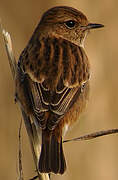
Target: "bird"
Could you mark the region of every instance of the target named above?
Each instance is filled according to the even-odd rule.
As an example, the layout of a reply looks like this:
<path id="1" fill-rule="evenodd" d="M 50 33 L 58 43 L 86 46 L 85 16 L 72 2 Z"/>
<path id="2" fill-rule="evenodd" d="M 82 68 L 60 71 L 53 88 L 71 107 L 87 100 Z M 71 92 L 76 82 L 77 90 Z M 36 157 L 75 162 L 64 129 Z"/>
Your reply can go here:
<path id="1" fill-rule="evenodd" d="M 86 37 L 90 30 L 103 27 L 103 24 L 90 23 L 85 15 L 80 11 L 74 8 L 66 6 L 56 6 L 46 11 L 41 18 L 39 23 L 36 28 L 28 43 L 22 52 L 18 60 L 15 81 L 15 95 L 22 108 L 27 115 L 34 123 L 37 132 L 41 137 L 41 151 L 38 163 L 38 169 L 40 173 L 48 173 L 63 174 L 66 169 L 66 162 L 63 149 L 63 138 L 67 131 L 72 127 L 75 122 L 77 122 L 81 114 L 85 108 L 88 100 L 89 94 L 90 66 L 90 64 L 84 49 L 84 44 Z"/>

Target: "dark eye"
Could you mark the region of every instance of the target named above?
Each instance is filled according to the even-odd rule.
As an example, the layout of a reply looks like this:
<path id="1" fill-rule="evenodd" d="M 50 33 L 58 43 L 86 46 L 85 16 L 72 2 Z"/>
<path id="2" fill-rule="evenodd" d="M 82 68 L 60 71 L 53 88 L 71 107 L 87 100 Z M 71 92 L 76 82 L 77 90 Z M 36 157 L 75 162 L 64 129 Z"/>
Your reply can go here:
<path id="1" fill-rule="evenodd" d="M 68 28 L 74 28 L 76 23 L 74 20 L 68 20 L 70 21 L 66 21 L 65 23 Z"/>

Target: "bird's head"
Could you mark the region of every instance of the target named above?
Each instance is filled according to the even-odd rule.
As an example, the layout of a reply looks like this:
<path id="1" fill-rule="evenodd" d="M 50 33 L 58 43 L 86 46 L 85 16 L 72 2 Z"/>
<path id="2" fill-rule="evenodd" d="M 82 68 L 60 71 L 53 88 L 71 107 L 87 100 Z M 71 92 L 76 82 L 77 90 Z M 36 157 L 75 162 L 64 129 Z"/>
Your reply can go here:
<path id="1" fill-rule="evenodd" d="M 73 43 L 78 45 L 83 46 L 84 41 L 87 34 L 88 34 L 89 30 L 96 28 L 100 28 L 104 26 L 101 24 L 91 23 L 88 21 L 86 16 L 81 12 L 73 8 L 64 6 L 58 6 L 60 7 L 55 7 L 50 9 L 46 12 L 44 14 L 42 17 L 40 22 L 37 28 L 37 30 L 41 32 L 44 36 L 48 35 L 49 36 L 56 36 L 57 38 L 60 37 L 69 41 L 73 42 Z"/>

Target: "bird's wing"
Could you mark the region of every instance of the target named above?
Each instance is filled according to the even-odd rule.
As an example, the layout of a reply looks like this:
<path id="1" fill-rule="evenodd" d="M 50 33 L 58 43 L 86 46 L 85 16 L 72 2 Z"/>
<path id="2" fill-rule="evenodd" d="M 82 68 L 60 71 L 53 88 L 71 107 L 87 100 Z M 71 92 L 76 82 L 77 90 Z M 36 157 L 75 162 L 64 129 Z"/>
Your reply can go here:
<path id="1" fill-rule="evenodd" d="M 48 126 L 48 129 L 53 129 L 57 123 L 58 123 L 60 118 L 67 112 L 76 100 L 76 99 L 80 94 L 82 89 L 81 88 L 83 87 L 79 87 L 71 88 L 65 87 L 62 92 L 57 91 L 51 92 L 44 87 L 43 84 L 30 81 L 29 92 L 30 90 L 30 97 L 34 114 L 35 120 L 36 118 L 37 124 L 42 128 L 46 128 L 44 127 Z M 45 112 L 48 112 L 46 111 L 50 112 L 52 118 L 54 119 L 51 118 L 50 122 L 47 123 L 45 117 Z"/>

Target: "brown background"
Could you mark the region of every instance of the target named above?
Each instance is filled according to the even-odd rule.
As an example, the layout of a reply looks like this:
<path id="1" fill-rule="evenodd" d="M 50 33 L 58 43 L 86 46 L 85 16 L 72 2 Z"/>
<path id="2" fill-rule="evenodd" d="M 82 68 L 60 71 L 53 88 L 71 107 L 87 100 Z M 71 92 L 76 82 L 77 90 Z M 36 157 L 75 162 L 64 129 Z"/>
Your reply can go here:
<path id="1" fill-rule="evenodd" d="M 58 5 L 65 5 L 72 6 L 80 10 L 86 14 L 91 22 L 102 23 L 106 26 L 104 29 L 95 30 L 90 33 L 86 41 L 85 48 L 91 64 L 92 77 L 91 78 L 91 88 L 90 99 L 87 110 L 78 125 L 75 126 L 72 131 L 67 134 L 66 138 L 76 137 L 83 134 L 103 129 L 116 128 L 118 127 L 118 39 L 118 1 L 116 0 L 65 0 L 34 0 L 22 0 L 18 1 L 14 0 L 0 0 L 0 16 L 5 27 L 11 34 L 13 42 L 15 55 L 17 59 L 20 53 L 27 43 L 43 12 L 49 8 Z M 118 180 L 118 135 L 112 135 L 110 136 L 104 137 L 89 141 L 83 142 L 76 142 L 65 144 L 64 147 L 66 157 L 68 164 L 67 172 L 62 176 L 54 175 L 52 179 L 63 180 L 112 180 Z M 1 33 L 0 34 L 0 179 L 5 180 L 13 180 L 18 179 L 17 166 L 18 168 L 18 130 L 21 117 L 20 111 L 17 105 L 14 104 L 14 88 L 11 74 L 5 50 Z M 33 161 L 28 139 L 23 124 L 22 136 L 23 148 L 22 146 L 24 177 L 27 180 L 35 175 Z"/>

